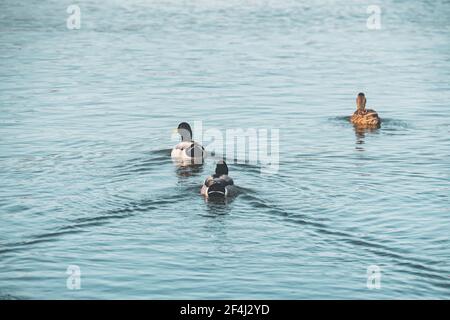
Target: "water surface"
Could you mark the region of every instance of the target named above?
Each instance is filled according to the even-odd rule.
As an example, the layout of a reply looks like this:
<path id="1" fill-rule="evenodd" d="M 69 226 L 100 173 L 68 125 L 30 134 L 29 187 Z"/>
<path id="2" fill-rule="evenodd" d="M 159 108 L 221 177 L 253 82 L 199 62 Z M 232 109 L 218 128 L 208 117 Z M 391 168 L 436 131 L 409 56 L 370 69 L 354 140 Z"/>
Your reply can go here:
<path id="1" fill-rule="evenodd" d="M 80 30 L 66 29 L 68 1 L 1 1 L 0 12 L 0 298 L 51 299 L 272 298 L 276 299 L 341 298 L 450 298 L 450 179 L 450 5 L 445 1 L 377 1 L 382 10 L 382 30 L 368 30 L 366 25 L 368 1 L 223 1 L 79 1 L 83 21 Z M 180 121 L 202 121 L 204 128 L 280 129 L 280 164 L 278 174 L 261 176 L 259 166 L 229 163 L 230 173 L 242 192 L 227 204 L 206 203 L 198 193 L 204 178 L 214 170 L 214 158 L 194 170 L 177 168 L 170 159 L 171 131 Z M 381 129 L 370 132 L 356 131 L 348 122 L 357 92 L 365 91 L 370 107 L 376 109 L 384 120 Z M 81 290 L 66 289 L 66 269 L 70 264 L 81 267 Z M 368 265 L 378 265 L 382 271 L 381 289 L 369 290 L 366 285 Z"/>

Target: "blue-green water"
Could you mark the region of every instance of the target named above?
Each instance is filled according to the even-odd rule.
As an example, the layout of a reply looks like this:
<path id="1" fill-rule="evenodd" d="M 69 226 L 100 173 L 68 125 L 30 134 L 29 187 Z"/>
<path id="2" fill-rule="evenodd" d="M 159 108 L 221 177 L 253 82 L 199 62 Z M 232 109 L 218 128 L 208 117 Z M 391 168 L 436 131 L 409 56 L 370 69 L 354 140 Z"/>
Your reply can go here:
<path id="1" fill-rule="evenodd" d="M 77 1 L 81 9 L 81 30 L 68 30 L 66 25 L 68 1 L 0 1 L 0 297 L 28 299 L 133 298 L 280 298 L 297 299 L 320 298 L 450 298 L 450 2 L 380 0 L 382 30 L 366 29 L 368 1 L 142 1 Z M 278 174 L 261 175 L 258 166 L 229 163 L 230 173 L 242 193 L 228 204 L 206 203 L 198 193 L 203 180 L 214 168 L 214 158 L 197 170 L 180 170 L 170 160 L 171 131 L 180 121 L 202 121 L 204 128 L 280 129 L 280 162 Z M 344 118 L 353 112 L 355 95 L 360 91 L 366 92 L 369 106 L 377 110 L 385 122 L 378 131 L 359 133 Z M 66 269 L 71 264 L 81 268 L 81 290 L 68 290 Z M 370 264 L 381 267 L 381 288 L 368 290 L 366 269 Z"/>

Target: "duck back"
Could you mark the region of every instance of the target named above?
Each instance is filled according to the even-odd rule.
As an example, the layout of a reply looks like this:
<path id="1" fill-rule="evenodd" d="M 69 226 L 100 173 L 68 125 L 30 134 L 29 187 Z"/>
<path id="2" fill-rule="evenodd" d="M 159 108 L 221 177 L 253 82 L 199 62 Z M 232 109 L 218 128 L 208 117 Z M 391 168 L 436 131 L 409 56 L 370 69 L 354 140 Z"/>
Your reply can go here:
<path id="1" fill-rule="evenodd" d="M 376 111 L 369 109 L 365 110 L 359 110 L 355 111 L 350 120 L 353 124 L 357 125 L 366 126 L 378 126 L 380 123 L 380 119 Z"/>

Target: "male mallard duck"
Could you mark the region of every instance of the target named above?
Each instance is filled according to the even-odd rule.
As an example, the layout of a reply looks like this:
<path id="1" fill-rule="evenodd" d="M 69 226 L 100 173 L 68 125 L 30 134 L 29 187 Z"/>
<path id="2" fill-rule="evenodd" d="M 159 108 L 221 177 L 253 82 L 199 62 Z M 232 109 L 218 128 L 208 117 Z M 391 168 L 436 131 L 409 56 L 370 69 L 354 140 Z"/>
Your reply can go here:
<path id="1" fill-rule="evenodd" d="M 201 164 L 203 163 L 203 159 L 206 157 L 206 153 L 205 149 L 201 145 L 197 143 L 192 140 L 192 131 L 190 125 L 185 122 L 181 122 L 176 130 L 181 136 L 181 142 L 174 147 L 171 152 L 171 157 L 175 159 L 184 163 Z"/>
<path id="2" fill-rule="evenodd" d="M 356 99 L 357 109 L 353 114 L 350 119 L 351 123 L 361 127 L 376 127 L 380 125 L 380 119 L 376 111 L 371 109 L 365 109 L 366 103 L 366 99 L 364 93 L 359 93 Z"/>
<path id="3" fill-rule="evenodd" d="M 201 194 L 208 198 L 226 198 L 229 194 L 229 190 L 234 184 L 233 179 L 228 176 L 228 167 L 224 161 L 221 161 L 216 164 L 215 174 L 212 175 L 206 178 L 201 190 Z"/>

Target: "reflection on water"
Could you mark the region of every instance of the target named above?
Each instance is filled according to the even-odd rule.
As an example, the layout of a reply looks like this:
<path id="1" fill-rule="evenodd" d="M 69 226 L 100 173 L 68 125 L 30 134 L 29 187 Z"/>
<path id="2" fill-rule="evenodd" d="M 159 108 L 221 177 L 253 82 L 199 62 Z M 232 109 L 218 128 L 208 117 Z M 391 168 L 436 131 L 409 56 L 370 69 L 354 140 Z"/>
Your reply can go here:
<path id="1" fill-rule="evenodd" d="M 203 173 L 203 164 L 190 164 L 182 163 L 184 164 L 176 163 L 176 172 L 177 176 L 185 178 L 187 177 L 196 176 L 202 173 Z"/>
<path id="2" fill-rule="evenodd" d="M 231 209 L 230 205 L 233 200 L 232 198 L 204 198 L 204 199 L 206 206 L 206 212 L 210 215 L 223 215 L 231 213 Z"/>
<path id="3" fill-rule="evenodd" d="M 364 151 L 364 149 L 361 145 L 365 143 L 365 138 L 367 134 L 376 134 L 381 127 L 380 125 L 374 126 L 363 126 L 353 125 L 354 130 L 356 138 L 356 145 L 355 149 L 359 151 Z"/>

